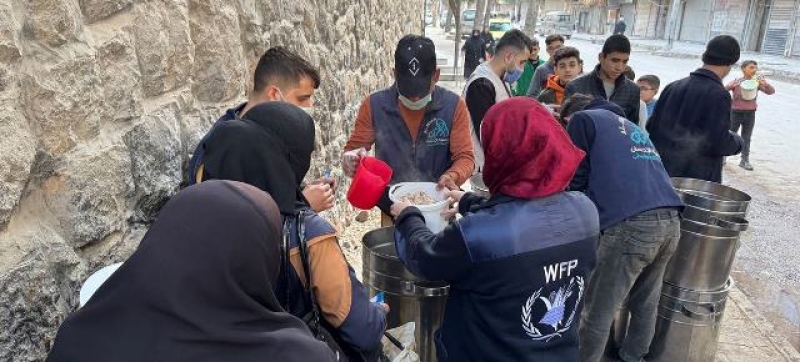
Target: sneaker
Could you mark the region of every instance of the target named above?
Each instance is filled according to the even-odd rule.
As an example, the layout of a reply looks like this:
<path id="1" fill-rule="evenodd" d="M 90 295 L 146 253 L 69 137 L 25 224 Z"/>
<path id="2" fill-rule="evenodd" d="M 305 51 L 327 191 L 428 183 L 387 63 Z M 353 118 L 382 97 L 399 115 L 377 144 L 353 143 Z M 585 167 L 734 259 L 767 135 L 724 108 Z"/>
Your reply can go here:
<path id="1" fill-rule="evenodd" d="M 739 165 L 742 168 L 748 171 L 753 171 L 754 169 L 750 163 L 746 160 L 742 160 Z"/>

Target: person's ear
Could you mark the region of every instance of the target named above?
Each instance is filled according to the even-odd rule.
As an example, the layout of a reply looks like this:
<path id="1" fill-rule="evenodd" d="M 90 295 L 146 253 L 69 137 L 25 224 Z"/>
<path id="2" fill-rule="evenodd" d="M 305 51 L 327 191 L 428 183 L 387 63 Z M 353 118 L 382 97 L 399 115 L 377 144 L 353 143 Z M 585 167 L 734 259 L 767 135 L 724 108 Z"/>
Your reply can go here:
<path id="1" fill-rule="evenodd" d="M 269 100 L 273 101 L 277 101 L 281 100 L 281 98 L 280 91 L 278 87 L 274 85 L 270 85 L 265 89 L 264 94 L 266 99 Z"/>

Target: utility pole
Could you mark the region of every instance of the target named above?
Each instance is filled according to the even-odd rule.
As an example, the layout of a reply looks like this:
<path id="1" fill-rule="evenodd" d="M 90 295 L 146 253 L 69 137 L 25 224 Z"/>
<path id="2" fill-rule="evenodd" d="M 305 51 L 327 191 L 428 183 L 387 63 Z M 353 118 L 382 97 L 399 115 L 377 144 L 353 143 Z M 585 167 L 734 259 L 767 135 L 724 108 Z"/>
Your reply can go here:
<path id="1" fill-rule="evenodd" d="M 424 37 L 425 36 L 426 30 L 426 24 L 425 19 L 426 21 L 427 12 L 428 0 L 423 0 L 423 10 L 421 22 L 422 22 L 422 29 L 421 33 Z"/>
<path id="2" fill-rule="evenodd" d="M 488 30 L 490 22 L 491 16 L 492 11 L 495 3 L 495 0 L 487 0 L 485 11 L 484 20 L 483 18 L 482 28 L 484 27 Z"/>
<path id="3" fill-rule="evenodd" d="M 473 29 L 481 29 L 484 22 L 487 4 L 487 0 L 477 0 L 476 8 L 476 12 L 473 24 Z M 468 29 L 466 30 L 472 31 L 472 29 Z"/>
<path id="4" fill-rule="evenodd" d="M 528 0 L 528 7 L 525 20 L 525 24 L 524 33 L 533 39 L 535 37 L 537 20 L 538 18 L 538 12 L 539 0 Z"/>
<path id="5" fill-rule="evenodd" d="M 459 47 L 461 39 L 461 0 L 448 0 L 449 5 L 455 21 L 456 31 L 454 42 L 454 55 L 453 59 L 454 65 L 454 72 L 456 80 L 460 79 L 458 69 L 458 61 L 460 57 L 460 49 Z M 456 84 L 458 85 L 458 80 Z"/>
<path id="6" fill-rule="evenodd" d="M 673 46 L 673 42 L 678 35 L 678 19 L 679 19 L 682 7 L 682 0 L 672 0 L 670 5 L 670 9 L 668 18 L 667 23 L 667 44 L 666 49 L 671 50 Z"/>

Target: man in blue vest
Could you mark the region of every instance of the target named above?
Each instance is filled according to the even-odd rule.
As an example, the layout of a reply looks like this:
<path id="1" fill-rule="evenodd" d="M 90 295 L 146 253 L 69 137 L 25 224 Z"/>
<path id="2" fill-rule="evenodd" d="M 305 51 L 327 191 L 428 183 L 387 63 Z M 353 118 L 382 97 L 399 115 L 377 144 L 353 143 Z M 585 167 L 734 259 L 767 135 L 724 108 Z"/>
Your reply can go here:
<path id="1" fill-rule="evenodd" d="M 664 272 L 680 238 L 680 224 L 679 213 L 684 205 L 672 185 L 658 153 L 649 138 L 642 129 L 624 117 L 623 109 L 611 101 L 578 94 L 567 99 L 561 111 L 562 119 L 568 121 L 567 131 L 574 144 L 587 153 L 569 185 L 571 190 L 584 192 L 597 206 L 602 234 L 597 252 L 597 264 L 587 286 L 586 303 L 580 326 L 580 353 L 582 362 L 599 362 L 605 349 L 608 336 L 615 315 L 626 299 L 631 318 L 627 333 L 618 352 L 619 360 L 626 362 L 640 362 L 648 352 L 655 330 L 657 311 Z"/>
<path id="2" fill-rule="evenodd" d="M 254 88 L 248 100 L 229 110 L 221 117 L 215 123 L 199 143 L 192 155 L 188 168 L 187 186 L 203 180 L 204 145 L 216 126 L 227 121 L 239 119 L 252 108 L 261 103 L 272 101 L 280 101 L 294 104 L 309 113 L 313 112 L 314 95 L 320 84 L 320 77 L 318 71 L 304 59 L 283 47 L 278 46 L 268 49 L 260 59 L 254 73 Z M 329 209 L 333 206 L 334 198 L 335 182 L 330 179 L 321 179 L 310 183 L 304 187 L 303 194 L 314 211 L 319 212 Z"/>
<path id="3" fill-rule="evenodd" d="M 470 119 L 465 101 L 456 94 L 443 88 L 436 86 L 440 73 L 436 63 L 436 55 L 434 43 L 429 38 L 408 34 L 399 41 L 395 54 L 395 83 L 388 88 L 369 95 L 362 103 L 357 116 L 354 129 L 344 148 L 342 163 L 346 175 L 352 176 L 360 160 L 374 144 L 376 157 L 387 163 L 393 170 L 392 184 L 402 182 L 435 182 L 441 188 L 456 189 L 468 180 L 474 170 L 474 158 L 469 125 Z M 387 213 L 390 203 L 385 196 L 379 206 Z"/>

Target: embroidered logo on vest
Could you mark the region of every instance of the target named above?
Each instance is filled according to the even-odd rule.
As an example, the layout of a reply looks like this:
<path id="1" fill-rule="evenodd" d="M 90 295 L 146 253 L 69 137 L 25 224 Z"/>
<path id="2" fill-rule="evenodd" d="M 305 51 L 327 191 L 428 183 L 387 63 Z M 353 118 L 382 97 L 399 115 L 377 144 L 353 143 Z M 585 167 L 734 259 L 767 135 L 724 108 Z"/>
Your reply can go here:
<path id="1" fill-rule="evenodd" d="M 648 160 L 661 161 L 660 156 L 647 135 L 637 126 L 633 125 L 632 130 L 630 134 L 630 138 L 633 144 L 631 151 L 634 160 Z"/>
<path id="2" fill-rule="evenodd" d="M 577 260 L 570 261 L 544 267 L 547 284 L 539 289 L 530 296 L 522 306 L 521 319 L 523 329 L 528 337 L 536 341 L 543 341 L 548 342 L 553 339 L 562 337 L 564 333 L 570 329 L 575 320 L 578 307 L 582 299 L 584 291 L 584 280 L 582 276 L 571 277 L 568 284 L 560 286 L 550 292 L 547 297 L 541 296 L 543 291 L 551 284 L 555 283 L 566 271 L 567 277 L 577 265 Z"/>
<path id="3" fill-rule="evenodd" d="M 440 118 L 433 118 L 425 125 L 424 132 L 426 136 L 426 144 L 429 146 L 440 146 L 449 144 L 450 134 L 450 130 L 448 126 L 446 121 Z"/>

